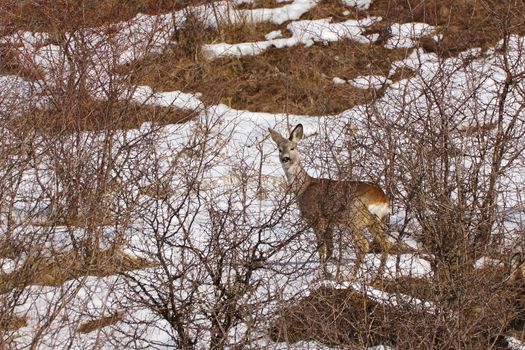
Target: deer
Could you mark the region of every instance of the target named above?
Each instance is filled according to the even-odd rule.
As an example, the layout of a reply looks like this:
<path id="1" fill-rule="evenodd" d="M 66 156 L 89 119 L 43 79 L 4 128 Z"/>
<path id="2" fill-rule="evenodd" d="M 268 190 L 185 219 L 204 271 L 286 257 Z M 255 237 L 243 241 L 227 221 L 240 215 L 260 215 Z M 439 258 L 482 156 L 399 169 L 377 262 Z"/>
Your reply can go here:
<path id="1" fill-rule="evenodd" d="M 333 231 L 336 226 L 341 232 L 349 233 L 353 238 L 357 246 L 356 259 L 349 279 L 354 280 L 365 255 L 369 250 L 369 244 L 363 232 L 367 227 L 379 244 L 381 251 L 381 260 L 378 272 L 379 276 L 383 274 L 388 255 L 389 243 L 386 233 L 386 226 L 382 221 L 391 211 L 390 200 L 380 186 L 371 182 L 361 181 L 336 180 L 321 178 L 316 178 L 309 175 L 300 162 L 297 144 L 304 138 L 303 125 L 299 123 L 292 131 L 287 139 L 278 132 L 269 128 L 271 138 L 277 144 L 279 152 L 279 159 L 288 181 L 288 188 L 295 195 L 302 220 L 314 231 L 317 241 L 317 248 L 323 273 L 327 277 L 332 277 L 327 268 L 327 261 L 332 257 L 333 249 Z"/>

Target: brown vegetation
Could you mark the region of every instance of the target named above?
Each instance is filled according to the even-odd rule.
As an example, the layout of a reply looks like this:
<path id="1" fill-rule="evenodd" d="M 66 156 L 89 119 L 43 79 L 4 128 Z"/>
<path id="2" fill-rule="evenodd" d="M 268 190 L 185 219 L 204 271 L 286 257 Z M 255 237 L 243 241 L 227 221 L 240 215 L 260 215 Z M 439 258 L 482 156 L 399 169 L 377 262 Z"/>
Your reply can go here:
<path id="1" fill-rule="evenodd" d="M 411 50 L 383 48 L 392 23 L 423 22 L 436 26 L 443 39 L 423 38 L 417 45 L 444 58 L 473 47 L 488 48 L 509 33 L 525 34 L 523 1 L 483 0 L 375 0 L 368 11 L 345 7 L 340 0 L 323 0 L 301 19 L 333 18 L 335 22 L 372 15 L 384 18 L 366 32 L 381 34 L 378 43 L 360 44 L 349 40 L 280 49 L 272 48 L 258 56 L 207 60 L 201 53 L 202 44 L 259 41 L 270 31 L 281 30 L 287 37 L 286 25 L 240 23 L 208 28 L 190 15 L 184 28 L 175 28 L 174 44 L 159 53 L 117 68 L 118 74 L 107 101 L 95 101 L 84 84 L 86 61 L 91 60 L 86 47 L 70 51 L 72 61 L 80 64 L 63 86 L 46 85 L 51 108 L 26 110 L 24 115 L 2 110 L 0 205 L 6 236 L 0 244 L 0 258 L 25 259 L 14 272 L 0 272 L 0 339 L 16 339 L 16 332 L 27 320 L 15 316 L 15 308 L 33 298 L 31 285 L 60 286 L 68 280 L 88 281 L 83 276 L 123 275 L 127 303 L 150 309 L 156 318 L 146 327 L 143 319 L 124 320 L 121 312 L 73 326 L 82 334 L 119 322 L 147 328 L 160 318 L 174 335 L 175 348 L 194 349 L 204 331 L 210 334 L 210 349 L 250 346 L 269 322 L 271 340 L 293 342 L 312 339 L 328 345 L 360 348 L 382 344 L 399 348 L 480 349 L 497 348 L 503 334 L 523 338 L 525 326 L 525 291 L 523 269 L 510 275 L 502 266 L 474 269 L 474 263 L 480 255 L 505 250 L 507 215 L 518 211 L 509 198 L 523 189 L 513 182 L 510 191 L 505 188 L 514 168 L 523 166 L 523 111 L 511 104 L 523 97 L 523 73 L 515 72 L 502 54 L 502 67 L 506 76 L 495 99 L 499 109 L 477 98 L 487 92 L 475 85 L 463 99 L 449 101 L 448 90 L 430 82 L 418 96 L 400 95 L 396 119 L 372 105 L 362 117 L 368 123 L 347 159 L 337 160 L 359 166 L 358 172 L 381 179 L 400 216 L 406 215 L 406 233 L 419 240 L 431 262 L 434 279 L 407 277 L 378 281 L 372 285 L 389 293 L 399 304 L 383 303 L 353 289 L 316 288 L 307 296 L 282 302 L 280 294 L 261 277 L 270 271 L 290 286 L 307 282 L 311 264 L 290 264 L 306 257 L 305 227 L 290 210 L 291 202 L 266 191 L 262 166 L 268 161 L 263 139 L 246 146 L 261 152 L 259 165 L 232 152 L 231 172 L 210 181 L 217 188 L 229 181 L 219 203 L 201 185 L 218 163 L 230 129 L 219 122 L 199 119 L 186 144 L 174 143 L 167 154 L 156 148 L 164 136 L 154 131 L 117 146 L 114 130 L 138 128 L 144 121 L 161 125 L 187 122 L 195 113 L 164 107 L 143 105 L 117 97 L 124 76 L 127 84 L 148 84 L 157 91 L 176 90 L 202 93 L 206 104 L 224 103 L 238 109 L 313 115 L 336 114 L 356 105 L 370 104 L 383 94 L 383 89 L 360 90 L 348 84 L 334 85 L 333 77 L 349 79 L 364 75 L 388 75 L 392 62 L 403 59 Z M 63 0 L 57 1 L 0 1 L 3 34 L 19 30 L 48 31 L 55 40 L 65 32 L 129 19 L 140 12 L 155 14 L 200 4 L 204 1 L 166 1 Z M 78 291 L 60 291 L 35 324 L 34 348 L 52 327 L 57 329 L 71 321 L 62 312 Z M 14 48 L 0 45 L 0 74 L 15 74 L 30 80 L 43 79 L 44 72 L 21 64 Z M 252 226 L 252 179 L 259 179 L 257 192 L 278 205 L 269 216 Z M 58 224 L 67 226 L 71 250 L 41 253 Z M 149 259 L 135 258 L 121 251 L 130 232 L 152 243 L 145 249 Z M 101 250 L 101 225 L 113 225 L 111 249 Z M 49 202 L 59 214 L 39 223 L 32 221 Z M 240 326 L 248 332 L 242 344 L 230 344 L 230 332 Z M 280 7 L 284 3 L 262 0 L 238 8 Z M 396 81 L 418 74 L 410 69 L 400 69 L 389 79 Z M 126 272 L 156 267 L 147 278 Z M 433 307 L 412 304 L 404 295 L 433 303 Z M 472 116 L 460 108 L 471 103 L 480 111 Z M 270 306 L 278 310 L 273 320 L 260 309 Z M 390 254 L 414 252 L 406 247 L 389 250 Z M 436 75 L 446 83 L 449 72 L 442 70 Z M 199 227 L 203 211 L 211 219 Z M 123 179 L 115 189 L 110 188 L 112 179 Z M 523 230 L 517 229 L 512 239 L 519 240 Z M 351 158 L 362 150 L 363 160 Z M 30 175 L 41 172 L 41 178 L 34 180 Z M 65 81 L 58 71 L 56 81 Z"/>
<path id="2" fill-rule="evenodd" d="M 224 26 L 217 33 L 205 28 L 198 28 L 199 35 L 194 35 L 195 27 L 190 29 L 190 34 L 180 30 L 178 41 L 184 43 L 183 51 L 179 46 L 160 56 L 150 58 L 141 63 L 135 80 L 153 86 L 158 90 L 198 91 L 204 93 L 204 101 L 213 104 L 220 102 L 235 108 L 277 113 L 283 112 L 308 115 L 335 114 L 359 104 L 368 103 L 381 95 L 381 91 L 367 91 L 347 85 L 333 86 L 332 77 L 351 79 L 360 75 L 377 74 L 387 75 L 391 63 L 404 57 L 405 50 L 386 50 L 381 45 L 389 35 L 388 27 L 393 23 L 423 22 L 438 26 L 438 32 L 444 36 L 439 42 L 429 38 L 422 38 L 421 45 L 427 50 L 434 51 L 443 56 L 454 55 L 469 48 L 493 46 L 501 36 L 501 30 L 495 30 L 505 24 L 511 32 L 521 33 L 525 31 L 519 16 L 510 15 L 508 6 L 501 2 L 486 4 L 480 1 L 471 1 L 450 3 L 430 1 L 414 4 L 409 1 L 375 1 L 368 11 L 345 8 L 339 0 L 322 1 L 301 19 L 325 18 L 331 16 L 336 20 L 346 20 L 341 14 L 346 9 L 351 11 L 349 17 L 380 16 L 386 19 L 372 27 L 367 33 L 380 33 L 380 39 L 377 44 L 367 45 L 344 41 L 306 48 L 301 46 L 281 49 L 270 49 L 256 57 L 226 58 L 208 62 L 199 57 L 199 49 L 202 44 L 218 41 L 232 43 L 262 40 L 261 33 L 286 27 L 266 24 L 255 24 L 246 23 Z M 411 76 L 409 71 L 392 77 L 394 81 Z M 508 15 L 509 24 L 505 22 L 503 15 Z"/>
<path id="3" fill-rule="evenodd" d="M 27 325 L 27 321 L 25 318 L 13 315 L 1 315 L 0 318 L 0 330 L 4 331 L 13 331 L 26 326 Z M 0 346 L 2 343 L 0 339 L 0 341 Z"/>
<path id="4" fill-rule="evenodd" d="M 315 340 L 330 346 L 353 346 L 364 348 L 380 344 L 387 345 L 397 345 L 399 339 L 407 336 L 406 332 L 421 332 L 426 328 L 431 332 L 430 316 L 423 313 L 418 314 L 422 321 L 416 330 L 408 327 L 400 327 L 403 323 L 403 307 L 393 307 L 389 305 L 380 303 L 351 288 L 347 289 L 337 289 L 326 287 L 321 287 L 312 291 L 309 296 L 293 301 L 279 313 L 277 319 L 273 322 L 269 332 L 272 340 L 280 342 L 284 341 L 292 343 L 304 340 Z M 418 313 L 414 313 L 414 317 L 417 317 Z"/>
<path id="5" fill-rule="evenodd" d="M 514 1 L 498 0 L 485 1 L 481 0 L 464 0 L 460 1 L 450 0 L 443 1 L 429 0 L 375 0 L 369 10 L 364 12 L 363 15 L 380 16 L 386 20 L 381 22 L 377 28 L 377 32 L 388 33 L 387 27 L 392 23 L 421 22 L 427 23 L 438 27 L 438 32 L 443 35 L 443 39 L 437 42 L 430 40 L 424 41 L 423 47 L 428 50 L 433 51 L 443 56 L 453 56 L 468 49 L 477 47 L 484 48 L 492 47 L 504 35 L 506 31 L 518 34 L 525 34 L 525 26 L 522 15 L 525 10 L 525 3 L 521 0 Z"/>
<path id="6" fill-rule="evenodd" d="M 404 348 L 422 348 L 449 349 L 453 348 L 472 349 L 492 349 L 507 348 L 507 342 L 503 336 L 510 335 L 522 340 L 525 329 L 525 282 L 523 274 L 523 263 L 520 259 L 514 266 L 504 266 L 503 264 L 487 265 L 466 274 L 460 284 L 451 289 L 445 288 L 437 282 L 421 278 L 405 276 L 392 280 L 388 279 L 377 281 L 374 286 L 396 297 L 397 307 L 387 302 L 379 302 L 354 289 L 338 289 L 323 287 L 314 290 L 306 297 L 290 300 L 287 307 L 279 311 L 269 330 L 270 337 L 275 341 L 295 342 L 305 340 L 315 340 L 330 346 L 356 346 L 360 348 L 380 344 L 386 344 Z M 404 298 L 411 296 L 434 304 L 433 308 L 424 311 Z"/>
<path id="7" fill-rule="evenodd" d="M 341 0 L 321 0 L 316 6 L 301 17 L 302 20 L 310 20 L 321 19 L 331 17 L 333 22 L 340 22 L 345 21 L 349 19 L 355 19 L 359 18 L 359 14 L 362 12 L 357 9 L 345 6 Z M 349 14 L 347 15 L 342 14 L 346 11 Z"/>
<path id="8" fill-rule="evenodd" d="M 188 121 L 194 116 L 194 112 L 167 107 L 142 105 L 133 103 L 98 101 L 87 99 L 74 105 L 70 104 L 57 105 L 48 109 L 40 109 L 19 117 L 14 118 L 11 122 L 18 127 L 23 126 L 45 134 L 63 135 L 82 131 L 120 130 L 137 129 L 145 122 L 151 122 L 159 125 L 174 124 Z"/>
<path id="9" fill-rule="evenodd" d="M 399 296 L 399 292 L 408 296 L 412 295 L 427 301 L 432 301 L 436 308 L 425 311 L 408 302 L 398 298 L 399 305 L 393 305 L 388 302 L 379 302 L 353 289 L 337 289 L 322 287 L 311 292 L 309 296 L 296 300 L 289 301 L 289 305 L 279 312 L 269 331 L 272 340 L 280 342 L 284 341 L 292 343 L 305 340 L 315 340 L 329 346 L 352 346 L 363 348 L 380 344 L 394 346 L 401 348 L 440 349 L 460 348 L 465 349 L 491 349 L 507 348 L 503 335 L 519 336 L 523 331 L 522 306 L 512 301 L 523 297 L 524 290 L 511 288 L 479 279 L 473 284 L 463 286 L 462 294 L 455 300 L 449 295 L 440 297 L 439 289 L 431 289 L 427 280 L 403 279 L 383 283 L 385 289 Z"/>
<path id="10" fill-rule="evenodd" d="M 276 8 L 281 7 L 288 4 L 292 2 L 294 0 L 287 0 L 283 2 L 279 2 L 275 0 L 255 0 L 254 2 L 250 3 L 244 3 L 237 6 L 237 9 L 246 9 L 267 8 Z"/>
<path id="11" fill-rule="evenodd" d="M 80 278 L 83 276 L 96 276 L 101 277 L 133 270 L 147 268 L 153 265 L 145 259 L 130 256 L 118 250 L 104 250 L 97 252 L 92 252 L 90 257 L 85 257 L 74 251 L 63 253 L 56 253 L 51 256 L 45 256 L 37 254 L 28 257 L 20 268 L 8 274 L 4 274 L 0 273 L 0 293 L 5 293 L 16 288 L 22 288 L 28 285 L 60 286 L 66 281 Z"/>
<path id="12" fill-rule="evenodd" d="M 234 108 L 277 113 L 281 112 L 317 115 L 338 113 L 355 105 L 368 102 L 376 97 L 379 92 L 355 88 L 348 84 L 336 86 L 331 79 L 336 76 L 342 78 L 351 79 L 361 75 L 378 74 L 387 75 L 391 62 L 404 58 L 405 50 L 389 50 L 377 45 L 360 44 L 350 41 L 342 41 L 328 44 L 327 46 L 317 45 L 310 47 L 299 46 L 280 49 L 270 49 L 260 55 L 247 57 L 218 59 L 210 62 L 204 61 L 194 61 L 178 57 L 178 51 L 170 51 L 163 55 L 151 58 L 142 62 L 136 71 L 136 81 L 153 87 L 157 90 L 177 90 L 203 92 L 203 101 L 213 104 L 221 102 Z"/>
<path id="13" fill-rule="evenodd" d="M 25 30 L 51 32 L 64 32 L 80 28 L 92 27 L 114 22 L 128 20 L 139 13 L 156 14 L 164 12 L 179 10 L 189 5 L 197 5 L 203 1 L 181 0 L 132 0 L 128 1 L 108 0 L 56 0 L 32 1 L 27 0 L 19 1 L 8 1 L 4 0 L 0 2 L 4 31 Z"/>
<path id="14" fill-rule="evenodd" d="M 78 332 L 83 333 L 89 333 L 102 328 L 115 324 L 123 319 L 123 312 L 115 312 L 114 314 L 96 319 L 91 320 L 81 324 L 79 326 L 77 329 Z"/>

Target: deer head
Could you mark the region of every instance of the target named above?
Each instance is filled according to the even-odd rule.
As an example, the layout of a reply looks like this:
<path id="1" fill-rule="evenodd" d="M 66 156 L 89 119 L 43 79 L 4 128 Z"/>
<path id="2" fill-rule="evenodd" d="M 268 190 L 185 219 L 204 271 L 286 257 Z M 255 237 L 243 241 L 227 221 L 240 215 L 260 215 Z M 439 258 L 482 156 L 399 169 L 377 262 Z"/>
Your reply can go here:
<path id="1" fill-rule="evenodd" d="M 284 138 L 281 134 L 274 130 L 269 127 L 269 131 L 273 141 L 277 144 L 279 151 L 279 159 L 282 165 L 285 169 L 294 166 L 298 164 L 298 160 L 297 143 L 302 139 L 304 135 L 303 130 L 303 126 L 299 123 L 293 130 L 290 134 L 288 139 Z"/>

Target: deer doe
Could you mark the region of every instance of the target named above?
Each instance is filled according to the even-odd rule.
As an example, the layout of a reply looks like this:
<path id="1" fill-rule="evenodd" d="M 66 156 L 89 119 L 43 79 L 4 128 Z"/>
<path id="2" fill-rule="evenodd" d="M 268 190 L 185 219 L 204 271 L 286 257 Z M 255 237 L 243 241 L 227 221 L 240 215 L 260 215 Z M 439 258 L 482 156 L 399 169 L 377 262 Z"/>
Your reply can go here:
<path id="1" fill-rule="evenodd" d="M 364 229 L 368 228 L 381 247 L 381 261 L 378 274 L 382 275 L 387 258 L 389 243 L 386 234 L 386 227 L 381 220 L 391 212 L 390 200 L 379 186 L 370 182 L 334 180 L 310 177 L 301 164 L 297 149 L 297 144 L 303 137 L 303 127 L 300 123 L 293 130 L 287 140 L 281 134 L 269 127 L 269 131 L 272 139 L 278 145 L 280 162 L 283 168 L 291 190 L 295 194 L 302 219 L 313 229 L 316 235 L 321 264 L 325 276 L 329 276 L 327 268 L 327 261 L 331 258 L 333 251 L 333 231 L 335 227 L 350 234 L 354 239 L 358 247 L 351 279 L 355 278 L 364 256 L 369 250 L 369 244 L 364 235 Z"/>

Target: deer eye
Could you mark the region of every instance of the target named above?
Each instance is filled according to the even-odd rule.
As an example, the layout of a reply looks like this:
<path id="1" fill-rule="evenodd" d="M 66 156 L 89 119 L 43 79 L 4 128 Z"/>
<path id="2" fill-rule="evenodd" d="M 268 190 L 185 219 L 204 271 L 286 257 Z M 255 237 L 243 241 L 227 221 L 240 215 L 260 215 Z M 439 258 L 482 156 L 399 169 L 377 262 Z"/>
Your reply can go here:
<path id="1" fill-rule="evenodd" d="M 290 150 L 292 151 L 296 148 L 292 148 Z"/>
<path id="2" fill-rule="evenodd" d="M 282 151 L 282 149 L 279 149 L 279 153 L 283 152 Z"/>

